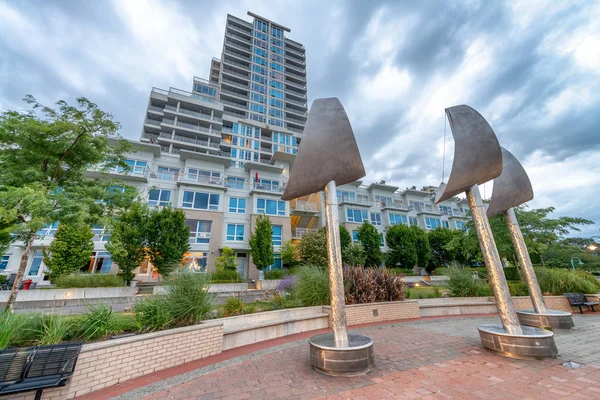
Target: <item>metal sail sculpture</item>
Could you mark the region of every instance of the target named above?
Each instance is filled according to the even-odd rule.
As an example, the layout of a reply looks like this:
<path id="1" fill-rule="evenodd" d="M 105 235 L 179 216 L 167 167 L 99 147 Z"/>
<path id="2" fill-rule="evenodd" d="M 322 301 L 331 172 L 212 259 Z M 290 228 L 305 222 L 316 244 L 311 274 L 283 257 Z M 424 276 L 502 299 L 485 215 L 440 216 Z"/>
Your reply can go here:
<path id="1" fill-rule="evenodd" d="M 474 109 L 466 105 L 459 105 L 445 109 L 455 142 L 454 157 L 452 170 L 447 184 L 442 184 L 434 202 L 438 203 L 465 191 L 488 273 L 488 277 L 497 305 L 502 325 L 489 324 L 478 327 L 483 346 L 491 350 L 515 357 L 555 357 L 557 353 L 552 332 L 537 328 L 521 327 L 515 310 L 488 219 L 485 214 L 485 208 L 477 185 L 498 177 L 502 172 L 502 155 L 500 146 L 493 130 L 487 121 Z"/>
<path id="2" fill-rule="evenodd" d="M 289 200 L 324 190 L 331 302 L 331 322 L 333 334 L 318 335 L 310 339 L 311 362 L 316 371 L 335 376 L 347 376 L 363 374 L 372 368 L 374 357 L 372 339 L 363 335 L 347 333 L 339 224 L 336 186 L 352 182 L 365 176 L 364 167 L 349 120 L 340 101 L 336 98 L 316 99 L 311 106 L 302 141 L 282 199 Z"/>
<path id="3" fill-rule="evenodd" d="M 571 312 L 547 309 L 526 245 L 515 214 L 514 208 L 531 200 L 534 196 L 532 185 L 526 172 L 516 157 L 506 149 L 502 148 L 503 169 L 501 175 L 494 180 L 493 192 L 487 212 L 487 218 L 500 214 L 504 214 L 513 245 L 523 272 L 534 310 L 518 310 L 517 314 L 521 324 L 531 326 L 544 328 L 548 327 L 556 329 L 569 329 L 574 327 Z"/>

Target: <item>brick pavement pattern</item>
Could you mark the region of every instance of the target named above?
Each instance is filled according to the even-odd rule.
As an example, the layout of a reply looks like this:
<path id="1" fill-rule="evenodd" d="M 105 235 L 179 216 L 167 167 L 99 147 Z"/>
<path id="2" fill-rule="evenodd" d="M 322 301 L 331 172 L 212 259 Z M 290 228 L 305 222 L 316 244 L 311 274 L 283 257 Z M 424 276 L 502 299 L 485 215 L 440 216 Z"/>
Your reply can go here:
<path id="1" fill-rule="evenodd" d="M 308 346 L 305 340 L 288 345 L 280 350 L 258 356 L 171 386 L 167 383 L 144 398 L 151 399 L 380 399 L 388 398 L 405 399 L 600 399 L 600 353 L 598 346 L 600 319 L 597 315 L 575 316 L 576 330 L 556 333 L 556 341 L 562 356 L 554 360 L 514 360 L 490 353 L 481 349 L 476 326 L 482 323 L 498 322 L 498 317 L 480 317 L 414 321 L 359 329 L 375 339 L 376 369 L 364 376 L 351 378 L 332 378 L 317 373 L 310 368 Z M 120 396 L 120 399 L 142 398 L 140 392 L 133 391 Z M 560 364 L 572 360 L 584 364 L 578 368 L 570 368 Z"/>

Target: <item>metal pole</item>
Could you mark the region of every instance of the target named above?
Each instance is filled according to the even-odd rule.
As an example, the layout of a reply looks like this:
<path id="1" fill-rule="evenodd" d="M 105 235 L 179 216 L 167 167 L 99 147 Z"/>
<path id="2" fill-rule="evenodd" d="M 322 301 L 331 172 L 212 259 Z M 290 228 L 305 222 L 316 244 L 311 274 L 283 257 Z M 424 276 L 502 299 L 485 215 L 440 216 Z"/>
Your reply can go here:
<path id="1" fill-rule="evenodd" d="M 478 237 L 480 242 L 481 248 L 488 274 L 488 278 L 491 285 L 498 309 L 503 327 L 508 334 L 515 335 L 522 335 L 522 330 L 510 294 L 497 249 L 494 240 L 489 222 L 486 216 L 482 199 L 477 185 L 474 185 L 466 191 L 467 198 Z"/>
<path id="2" fill-rule="evenodd" d="M 335 181 L 330 181 L 324 189 L 325 205 L 325 214 L 327 234 L 327 241 L 329 268 L 329 276 L 331 311 L 331 322 L 336 348 L 344 348 L 348 347 L 348 338 L 346 326 L 345 301 L 343 278 L 343 271 L 339 230 L 339 222 L 337 198 L 336 185 Z"/>
<path id="3" fill-rule="evenodd" d="M 547 310 L 539 284 L 524 240 L 513 208 L 512 207 L 504 212 L 504 214 L 513 245 L 515 249 L 525 277 L 525 279 L 533 306 L 536 312 L 540 314 L 546 314 Z"/>

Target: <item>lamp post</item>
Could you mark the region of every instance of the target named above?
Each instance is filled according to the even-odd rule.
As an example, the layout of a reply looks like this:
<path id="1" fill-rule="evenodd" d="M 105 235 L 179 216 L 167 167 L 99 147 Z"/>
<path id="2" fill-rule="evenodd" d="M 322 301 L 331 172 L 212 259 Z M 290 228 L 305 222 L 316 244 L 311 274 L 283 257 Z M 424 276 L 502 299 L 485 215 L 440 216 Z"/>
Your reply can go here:
<path id="1" fill-rule="evenodd" d="M 598 245 L 600 245 L 600 242 L 596 240 L 596 239 L 600 240 L 600 236 L 593 236 L 588 239 L 589 244 L 587 245 L 587 249 L 591 251 L 596 251 L 594 250 L 598 249 Z"/>
<path id="2" fill-rule="evenodd" d="M 572 257 L 571 260 L 570 260 L 573 271 L 575 271 L 574 260 L 578 260 L 578 264 L 581 265 L 585 264 L 581 261 L 581 259 L 577 257 Z"/>

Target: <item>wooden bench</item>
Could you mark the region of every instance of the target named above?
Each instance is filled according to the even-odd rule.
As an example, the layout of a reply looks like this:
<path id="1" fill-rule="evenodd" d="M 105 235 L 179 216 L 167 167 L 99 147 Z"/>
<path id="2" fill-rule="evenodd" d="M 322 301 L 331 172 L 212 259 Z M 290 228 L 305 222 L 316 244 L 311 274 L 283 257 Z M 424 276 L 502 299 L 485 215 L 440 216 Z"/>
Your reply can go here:
<path id="1" fill-rule="evenodd" d="M 564 295 L 569 301 L 572 306 L 579 308 L 581 314 L 583 314 L 582 306 L 586 306 L 595 312 L 594 306 L 600 304 L 599 297 L 597 296 L 587 296 L 582 293 L 565 293 Z M 591 301 L 587 298 L 595 298 L 595 301 Z"/>
<path id="2" fill-rule="evenodd" d="M 35 400 L 41 399 L 43 389 L 47 388 L 64 386 L 73 374 L 78 356 L 82 347 L 83 343 L 70 343 L 65 344 L 19 348 L 0 350 L 0 396 L 13 393 L 36 390 Z"/>

